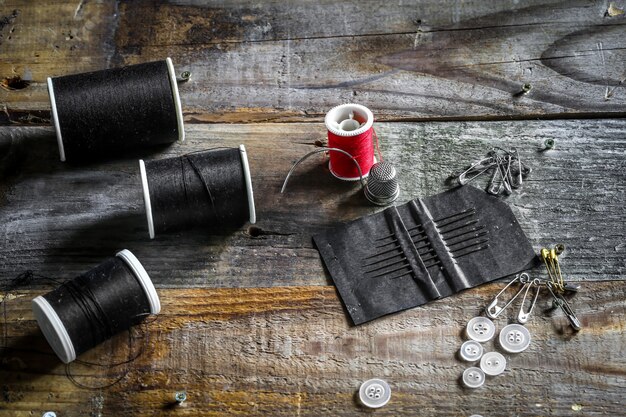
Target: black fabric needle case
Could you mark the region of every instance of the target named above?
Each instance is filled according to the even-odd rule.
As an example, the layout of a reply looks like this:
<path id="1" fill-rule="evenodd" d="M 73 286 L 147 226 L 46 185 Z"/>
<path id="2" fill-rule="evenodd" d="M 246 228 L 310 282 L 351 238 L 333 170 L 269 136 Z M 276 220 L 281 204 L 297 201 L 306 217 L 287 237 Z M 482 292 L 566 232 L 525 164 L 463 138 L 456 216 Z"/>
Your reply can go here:
<path id="1" fill-rule="evenodd" d="M 392 206 L 381 212 L 344 224 L 312 237 L 353 321 L 357 325 L 391 313 L 418 306 L 532 267 L 537 261 L 536 255 L 508 205 L 499 199 L 471 186 L 464 186 L 426 198 L 413 200 L 401 206 Z"/>

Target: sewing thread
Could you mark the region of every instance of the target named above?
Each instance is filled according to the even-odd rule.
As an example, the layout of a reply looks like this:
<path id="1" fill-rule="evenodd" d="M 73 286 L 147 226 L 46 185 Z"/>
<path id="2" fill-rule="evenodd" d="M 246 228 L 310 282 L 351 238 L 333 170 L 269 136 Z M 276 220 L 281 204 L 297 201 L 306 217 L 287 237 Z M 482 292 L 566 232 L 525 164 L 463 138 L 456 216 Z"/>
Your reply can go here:
<path id="1" fill-rule="evenodd" d="M 170 143 L 184 140 L 184 131 L 182 110 L 174 68 L 171 59 L 100 71 L 56 77 L 47 79 L 48 91 L 51 104 L 51 117 L 55 128 L 61 161 L 79 161 L 86 159 L 119 154 L 121 150 Z"/>
<path id="2" fill-rule="evenodd" d="M 374 139 L 375 135 L 373 127 L 374 115 L 367 107 L 357 104 L 350 103 L 337 106 L 330 110 L 325 117 L 325 122 L 328 132 L 328 147 L 341 149 L 351 155 L 360 166 L 363 178 L 367 177 L 371 168 L 375 161 L 374 152 Z M 362 179 L 352 160 L 347 156 L 338 152 L 330 153 L 329 170 L 336 177 L 343 180 L 353 181 Z"/>
<path id="3" fill-rule="evenodd" d="M 250 171 L 245 147 L 241 144 L 239 148 L 218 148 L 206 151 L 188 154 L 177 157 L 151 161 L 139 161 L 149 235 L 153 239 L 156 233 L 188 229 L 197 226 L 219 227 L 226 226 L 239 226 L 249 219 L 250 223 L 256 223 L 256 217 Z"/>
<path id="4" fill-rule="evenodd" d="M 107 259 L 94 268 L 74 279 L 64 283 L 54 290 L 42 296 L 36 297 L 31 303 L 38 324 L 49 344 L 60 359 L 65 363 L 69 363 L 76 359 L 78 355 L 94 347 L 118 333 L 128 329 L 144 320 L 148 315 L 160 313 L 160 303 L 158 295 L 146 271 L 136 257 L 129 250 L 122 250 L 113 257 Z"/>

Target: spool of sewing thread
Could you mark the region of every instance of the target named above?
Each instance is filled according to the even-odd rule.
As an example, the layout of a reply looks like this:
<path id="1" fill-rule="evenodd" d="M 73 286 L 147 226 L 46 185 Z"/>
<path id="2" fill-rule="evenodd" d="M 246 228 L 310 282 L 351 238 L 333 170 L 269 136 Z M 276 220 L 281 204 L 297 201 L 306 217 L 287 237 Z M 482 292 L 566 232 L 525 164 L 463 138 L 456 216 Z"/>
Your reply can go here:
<path id="1" fill-rule="evenodd" d="M 325 122 L 328 132 L 328 147 L 341 149 L 351 155 L 358 163 L 364 178 L 368 176 L 370 169 L 374 163 L 373 123 L 374 119 L 372 112 L 364 106 L 356 104 L 344 104 L 333 108 L 325 115 Z M 339 179 L 352 181 L 361 179 L 358 170 L 350 158 L 338 152 L 330 153 L 329 168 L 332 174 Z"/>
<path id="2" fill-rule="evenodd" d="M 188 154 L 178 157 L 152 161 L 139 161 L 144 200 L 150 238 L 154 238 L 155 233 L 187 229 L 196 226 L 239 226 L 249 219 L 250 223 L 255 223 L 256 219 L 252 185 L 246 150 L 243 144 L 238 148 L 223 148 Z"/>
<path id="3" fill-rule="evenodd" d="M 160 302 L 154 286 L 142 265 L 130 251 L 122 250 L 114 257 L 106 259 L 101 264 L 82 275 L 64 284 L 45 295 L 36 297 L 31 303 L 38 324 L 49 344 L 60 359 L 65 363 L 71 362 L 79 355 L 113 336 L 141 322 L 150 314 L 157 314 L 160 310 Z"/>
<path id="4" fill-rule="evenodd" d="M 100 71 L 50 78 L 46 79 L 51 105 L 51 113 L 56 133 L 61 161 L 79 161 L 83 159 L 121 151 L 125 149 L 170 143 L 184 140 L 184 131 L 182 110 L 174 68 L 171 59 Z"/>

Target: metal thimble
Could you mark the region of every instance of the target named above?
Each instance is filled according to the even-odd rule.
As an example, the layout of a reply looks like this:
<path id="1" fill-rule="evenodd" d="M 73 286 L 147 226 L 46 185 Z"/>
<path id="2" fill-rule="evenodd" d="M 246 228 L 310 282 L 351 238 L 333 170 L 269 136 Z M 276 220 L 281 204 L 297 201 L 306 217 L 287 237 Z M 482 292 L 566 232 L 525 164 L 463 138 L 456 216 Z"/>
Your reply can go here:
<path id="1" fill-rule="evenodd" d="M 366 198 L 374 204 L 384 206 L 390 204 L 398 198 L 400 191 L 397 179 L 397 173 L 395 167 L 390 163 L 383 161 L 373 165 L 369 173 L 368 179 L 364 191 Z"/>

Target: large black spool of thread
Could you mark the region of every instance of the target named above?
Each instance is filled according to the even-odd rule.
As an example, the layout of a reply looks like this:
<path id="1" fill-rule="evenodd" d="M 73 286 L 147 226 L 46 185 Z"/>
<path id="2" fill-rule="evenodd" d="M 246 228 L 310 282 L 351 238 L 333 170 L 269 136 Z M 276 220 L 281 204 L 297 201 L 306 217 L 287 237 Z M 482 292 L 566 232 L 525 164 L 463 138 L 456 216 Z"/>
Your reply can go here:
<path id="1" fill-rule="evenodd" d="M 163 232 L 187 229 L 196 226 L 239 226 L 247 220 L 255 224 L 256 218 L 252 186 L 247 154 L 243 144 L 238 148 L 222 148 L 184 155 L 179 157 L 150 161 L 139 160 L 146 213 L 150 237 L 154 238 L 156 232 Z"/>
<path id="2" fill-rule="evenodd" d="M 184 131 L 182 111 L 175 73 L 171 58 L 165 60 L 94 72 L 48 78 L 47 82 L 51 106 L 51 111 L 56 133 L 61 161 L 69 160 L 73 161 L 113 154 L 121 150 L 170 143 L 184 140 Z"/>
<path id="3" fill-rule="evenodd" d="M 47 340 L 59 358 L 65 363 L 71 362 L 79 355 L 113 336 L 141 322 L 150 314 L 157 314 L 160 310 L 160 302 L 154 286 L 142 265 L 130 251 L 122 250 L 114 257 L 106 259 L 101 264 L 80 276 L 63 284 L 56 289 L 42 296 L 36 297 L 32 302 L 32 307 L 39 326 Z"/>

